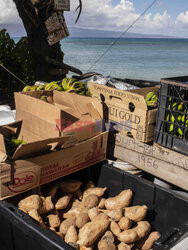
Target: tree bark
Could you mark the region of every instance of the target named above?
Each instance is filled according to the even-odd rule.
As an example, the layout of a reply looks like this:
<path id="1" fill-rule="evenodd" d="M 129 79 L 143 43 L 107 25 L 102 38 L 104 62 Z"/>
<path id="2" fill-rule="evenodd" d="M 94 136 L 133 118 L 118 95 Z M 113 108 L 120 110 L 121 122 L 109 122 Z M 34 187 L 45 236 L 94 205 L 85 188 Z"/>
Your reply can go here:
<path id="1" fill-rule="evenodd" d="M 59 42 L 51 46 L 47 43 L 47 31 L 44 23 L 54 11 L 53 5 L 51 0 L 12 0 L 15 2 L 19 15 L 23 22 L 33 54 L 35 63 L 35 76 L 36 80 L 40 80 L 48 82 L 54 80 L 58 80 L 64 78 L 68 72 L 67 68 L 63 66 L 63 59 L 64 55 L 61 49 Z M 53 59 L 57 63 L 52 63 L 45 59 L 49 58 Z M 62 67 L 57 64 L 60 63 Z"/>

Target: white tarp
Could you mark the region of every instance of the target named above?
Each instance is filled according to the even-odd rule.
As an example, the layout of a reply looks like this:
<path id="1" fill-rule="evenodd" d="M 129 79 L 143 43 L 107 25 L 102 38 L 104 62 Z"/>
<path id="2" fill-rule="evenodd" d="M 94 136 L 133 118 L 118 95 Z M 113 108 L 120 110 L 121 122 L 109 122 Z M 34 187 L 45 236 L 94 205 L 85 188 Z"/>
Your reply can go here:
<path id="1" fill-rule="evenodd" d="M 11 123 L 15 121 L 15 112 L 14 110 L 10 110 L 12 109 L 7 105 L 0 105 L 0 125 L 5 125 Z"/>

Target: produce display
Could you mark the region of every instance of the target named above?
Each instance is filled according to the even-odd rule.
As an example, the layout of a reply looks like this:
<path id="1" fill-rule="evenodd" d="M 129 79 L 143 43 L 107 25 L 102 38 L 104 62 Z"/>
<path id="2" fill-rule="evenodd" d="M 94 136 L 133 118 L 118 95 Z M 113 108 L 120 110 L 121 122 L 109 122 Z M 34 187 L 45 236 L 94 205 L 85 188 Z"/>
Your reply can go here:
<path id="1" fill-rule="evenodd" d="M 105 199 L 103 197 L 108 188 L 95 187 L 94 183 L 90 181 L 84 186 L 81 181 L 73 180 L 69 181 L 59 182 L 52 187 L 38 191 L 38 193 L 27 197 L 18 202 L 18 208 L 27 213 L 41 225 L 45 229 L 50 229 L 64 240 L 68 244 L 75 249 L 86 250 L 90 250 L 94 249 L 105 250 L 115 249 L 119 250 L 138 249 L 148 250 L 152 248 L 154 242 L 160 238 L 159 232 L 151 232 L 151 226 L 149 222 L 145 220 L 147 212 L 147 205 L 134 206 L 130 206 L 133 198 L 133 193 L 130 189 L 122 191 L 119 195 Z"/>
<path id="2" fill-rule="evenodd" d="M 88 88 L 86 83 L 80 82 L 73 78 L 65 78 L 61 80 L 63 81 L 55 81 L 48 83 L 44 85 L 38 86 L 25 86 L 23 90 L 23 92 L 30 91 L 37 91 L 44 90 L 48 91 L 53 90 L 66 92 L 71 93 L 75 93 L 81 95 L 87 96 L 91 96 L 91 94 Z"/>
<path id="3" fill-rule="evenodd" d="M 184 129 L 187 128 L 188 128 L 188 110 L 185 103 L 180 100 L 179 98 L 179 101 L 176 99 L 173 100 L 170 96 L 169 100 L 169 104 L 168 109 L 169 110 L 167 115 L 166 120 L 168 123 L 168 129 L 167 129 L 169 133 L 174 135 L 182 139 L 183 139 L 184 135 Z M 185 131 L 185 137 L 188 141 L 188 129 L 186 133 Z"/>

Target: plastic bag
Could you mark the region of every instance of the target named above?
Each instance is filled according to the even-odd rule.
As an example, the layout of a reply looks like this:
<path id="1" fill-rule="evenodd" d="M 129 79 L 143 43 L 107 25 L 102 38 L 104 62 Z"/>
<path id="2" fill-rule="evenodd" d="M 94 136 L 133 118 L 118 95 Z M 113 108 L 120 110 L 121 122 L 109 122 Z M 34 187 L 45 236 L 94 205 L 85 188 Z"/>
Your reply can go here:
<path id="1" fill-rule="evenodd" d="M 15 121 L 15 111 L 10 109 L 11 108 L 7 105 L 0 105 L 0 125 L 5 125 L 11 123 Z"/>

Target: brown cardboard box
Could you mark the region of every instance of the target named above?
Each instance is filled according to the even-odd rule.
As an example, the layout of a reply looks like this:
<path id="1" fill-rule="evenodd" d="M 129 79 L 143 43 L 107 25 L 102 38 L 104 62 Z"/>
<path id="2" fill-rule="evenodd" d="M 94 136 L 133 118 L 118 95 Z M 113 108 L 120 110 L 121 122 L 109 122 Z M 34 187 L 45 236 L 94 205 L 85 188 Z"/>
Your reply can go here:
<path id="1" fill-rule="evenodd" d="M 148 110 L 145 99 L 148 93 L 154 91 L 158 91 L 159 87 L 152 87 L 140 89 L 125 91 L 120 90 L 102 85 L 90 82 L 89 85 L 92 96 L 99 100 L 103 102 L 104 112 L 104 119 L 107 120 L 112 121 L 116 124 L 115 129 L 126 135 L 131 135 L 135 138 L 143 142 L 149 142 L 154 140 L 154 130 L 155 126 L 157 109 Z M 131 107 L 133 107 L 134 111 L 131 111 Z"/>
<path id="2" fill-rule="evenodd" d="M 109 141 L 108 154 L 128 163 L 151 174 L 188 191 L 188 156 L 184 155 L 162 147 L 157 145 L 149 145 L 141 142 L 137 140 L 124 135 L 120 133 L 114 134 L 111 133 Z"/>
<path id="3" fill-rule="evenodd" d="M 74 145 L 74 146 L 67 148 L 62 148 L 68 139 L 68 136 L 44 140 L 21 145 L 17 149 L 10 162 L 7 158 L 7 154 L 4 140 L 4 136 L 11 133 L 11 131 L 18 133 L 22 122 L 18 122 L 0 127 L 0 200 L 19 194 L 69 174 L 90 166 L 102 161 L 106 159 L 106 151 L 108 132 L 102 133 L 86 141 Z"/>
<path id="4" fill-rule="evenodd" d="M 27 142 L 36 141 L 40 139 L 46 139 L 61 136 L 68 135 L 72 135 L 71 139 L 67 142 L 67 146 L 71 146 L 72 144 L 94 137 L 102 132 L 101 119 L 101 115 L 102 105 L 97 100 L 92 98 L 69 93 L 60 92 L 56 91 L 36 91 L 32 92 L 27 92 L 15 93 L 16 115 L 16 121 L 22 120 L 23 122 L 20 137 Z M 45 102 L 40 99 L 42 95 L 53 95 L 54 104 L 52 104 Z"/>

